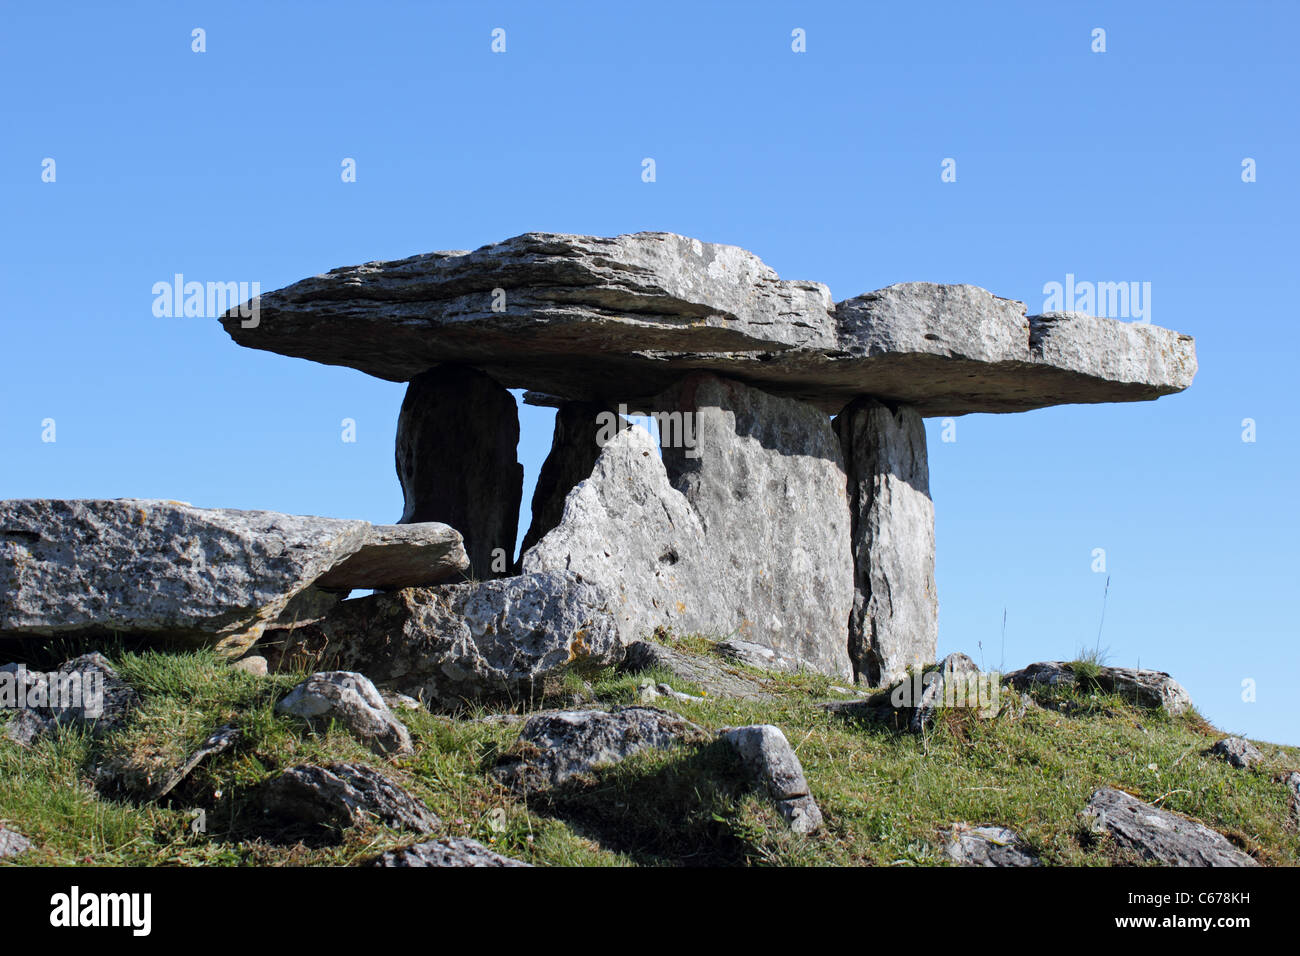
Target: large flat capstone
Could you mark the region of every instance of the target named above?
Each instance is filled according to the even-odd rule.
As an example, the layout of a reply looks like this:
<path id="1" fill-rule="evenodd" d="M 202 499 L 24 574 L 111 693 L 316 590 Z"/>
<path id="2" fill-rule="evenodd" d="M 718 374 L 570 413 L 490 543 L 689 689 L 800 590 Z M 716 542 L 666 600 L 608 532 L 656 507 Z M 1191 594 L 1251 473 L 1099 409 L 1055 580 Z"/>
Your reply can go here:
<path id="1" fill-rule="evenodd" d="M 784 280 L 749 251 L 666 233 L 642 233 L 605 238 L 531 232 L 472 252 L 440 252 L 340 268 L 261 296 L 256 324 L 234 310 L 221 322 L 240 345 L 357 369 L 391 381 L 407 381 L 439 363 L 459 363 L 480 369 L 508 388 L 530 389 L 545 403 L 564 400 L 645 402 L 693 370 L 708 370 L 835 413 L 860 394 L 914 407 L 924 416 L 1020 411 L 1057 404 L 1149 400 L 1187 388 L 1197 369 L 1192 337 L 1154 326 L 1070 313 L 1027 316 L 1025 305 L 973 286 L 907 282 L 834 303 L 827 287 L 817 282 Z"/>
<path id="2" fill-rule="evenodd" d="M 174 501 L 138 499 L 94 500 L 20 499 L 0 501 L 0 638 L 119 633 L 212 645 L 230 654 L 245 649 L 286 610 L 292 599 L 323 580 L 336 589 L 385 587 L 398 583 L 432 585 L 468 567 L 458 533 L 444 525 L 371 526 L 368 522 L 228 509 L 205 509 Z"/>

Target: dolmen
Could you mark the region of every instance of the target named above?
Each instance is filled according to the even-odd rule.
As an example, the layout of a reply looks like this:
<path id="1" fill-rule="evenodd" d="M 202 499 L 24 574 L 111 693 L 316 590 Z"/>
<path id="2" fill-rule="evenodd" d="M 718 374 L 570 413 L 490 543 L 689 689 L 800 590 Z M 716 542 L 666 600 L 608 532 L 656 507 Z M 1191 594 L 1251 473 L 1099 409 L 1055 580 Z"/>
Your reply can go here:
<path id="1" fill-rule="evenodd" d="M 1074 313 L 1027 315 L 1025 305 L 972 286 L 905 282 L 836 303 L 820 282 L 783 280 L 749 251 L 662 232 L 600 237 L 530 233 L 472 251 L 439 252 L 336 269 L 260 297 L 220 320 L 235 343 L 408 383 L 397 426 L 395 461 L 405 503 L 398 524 L 387 528 L 314 528 L 316 555 L 291 574 L 294 593 L 369 587 L 380 593 L 308 616 L 314 640 L 365 657 L 361 644 L 385 648 L 388 684 L 472 692 L 457 664 L 468 655 L 497 677 L 515 670 L 531 679 L 546 669 L 541 661 L 616 661 L 622 648 L 662 628 L 751 642 L 813 671 L 878 687 L 936 659 L 938 604 L 924 418 L 1024 411 L 1058 404 L 1147 401 L 1188 388 L 1197 369 L 1193 339 L 1167 329 Z M 66 509 L 108 510 L 107 503 L 0 503 L 0 590 L 20 589 L 22 611 L 0 608 L 0 637 L 68 630 L 34 595 L 46 583 L 23 562 L 85 538 L 32 518 Z M 107 621 L 126 582 L 113 563 L 133 564 L 129 504 L 111 518 L 118 550 L 90 556 L 57 577 L 57 587 L 88 589 L 67 611 L 79 627 Z M 465 557 L 458 578 L 382 575 L 384 541 L 405 527 L 455 529 Z M 556 409 L 552 446 L 539 474 L 520 554 L 515 553 L 523 486 L 517 405 L 509 389 L 525 390 L 524 402 Z M 251 630 L 286 627 L 283 582 L 267 602 L 232 591 L 238 615 L 222 618 L 216 593 L 193 633 L 242 646 Z M 179 621 L 166 580 L 185 582 L 195 567 L 175 576 L 154 567 L 154 618 Z M 247 546 L 259 563 L 290 560 L 259 554 L 261 533 L 251 528 Z M 500 664 L 514 647 L 530 660 L 521 670 Z M 354 539 L 372 541 L 364 558 L 349 550 Z M 222 560 L 200 548 L 202 563 Z M 245 560 L 233 544 L 226 560 Z"/>

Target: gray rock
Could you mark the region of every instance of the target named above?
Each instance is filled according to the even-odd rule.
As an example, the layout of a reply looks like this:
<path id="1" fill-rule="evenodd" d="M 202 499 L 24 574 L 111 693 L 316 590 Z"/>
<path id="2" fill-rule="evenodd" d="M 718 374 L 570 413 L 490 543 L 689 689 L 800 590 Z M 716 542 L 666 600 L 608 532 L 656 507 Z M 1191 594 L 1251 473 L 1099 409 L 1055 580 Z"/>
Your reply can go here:
<path id="1" fill-rule="evenodd" d="M 0 825 L 0 859 L 17 856 L 30 850 L 32 844 L 20 833 Z"/>
<path id="2" fill-rule="evenodd" d="M 280 628 L 292 628 L 322 619 L 349 594 L 348 590 L 341 588 L 325 591 L 313 584 L 294 594 L 289 600 L 275 620 L 267 625 L 268 630 Z"/>
<path id="3" fill-rule="evenodd" d="M 470 368 L 442 364 L 412 378 L 400 411 L 396 442 L 396 464 L 405 502 L 400 524 L 419 522 L 445 522 L 461 532 L 473 575 L 483 580 L 508 571 L 513 560 L 524 470 L 516 458 L 520 430 L 515 398 L 488 375 Z M 505 557 L 494 565 L 494 551 L 499 548 Z"/>
<path id="4" fill-rule="evenodd" d="M 1096 678 L 1090 678 L 1087 683 L 1106 693 L 1116 694 L 1138 706 L 1154 709 L 1163 708 L 1171 715 L 1181 715 L 1193 707 L 1193 702 L 1185 689 L 1166 672 L 1100 666 Z M 1037 662 L 1007 675 L 1003 679 L 1019 690 L 1032 690 L 1036 687 L 1075 687 L 1080 685 L 1080 678 L 1069 662 Z"/>
<path id="5" fill-rule="evenodd" d="M 790 673 L 811 669 L 804 661 L 786 656 L 767 646 L 753 642 L 736 639 L 729 639 L 717 643 L 713 649 L 724 658 L 735 663 L 761 670 Z"/>
<path id="6" fill-rule="evenodd" d="M 799 833 L 809 834 L 819 829 L 823 822 L 819 808 L 811 794 L 800 761 L 782 731 L 774 725 L 753 725 L 724 731 L 721 736 L 737 753 L 749 773 L 764 786 L 792 830 Z"/>
<path id="7" fill-rule="evenodd" d="M 638 752 L 648 749 L 664 749 L 705 739 L 700 728 L 670 712 L 648 706 L 627 706 L 608 711 L 593 710 L 563 711 L 535 715 L 527 720 L 520 734 L 518 752 L 504 755 L 492 772 L 504 783 L 521 794 L 563 785 L 600 767 L 615 764 Z"/>
<path id="8" fill-rule="evenodd" d="M 756 388 L 701 373 L 688 378 L 655 401 L 654 410 L 694 416 L 694 449 L 684 441 L 668 441 L 662 452 L 669 480 L 694 508 L 704 528 L 709 574 L 694 586 L 700 604 L 701 632 L 719 633 L 768 646 L 782 656 L 800 659 L 822 673 L 846 677 L 851 675 L 844 624 L 853 606 L 853 571 L 844 466 L 839 444 L 824 413 L 806 404 L 766 394 Z M 666 426 L 660 421 L 661 441 Z"/>
<path id="9" fill-rule="evenodd" d="M 849 624 L 849 651 L 858 679 L 872 687 L 890 683 L 936 658 L 938 606 L 935 570 L 934 509 L 929 490 L 927 447 L 923 419 L 913 407 L 892 409 L 870 398 L 855 399 L 835 421 L 847 467 L 855 593 Z"/>
<path id="10" fill-rule="evenodd" d="M 249 655 L 231 663 L 233 669 L 255 676 L 267 676 L 269 672 L 269 665 L 266 657 L 259 655 Z"/>
<path id="11" fill-rule="evenodd" d="M 524 573 L 571 572 L 599 585 L 609 596 L 623 642 L 630 643 L 649 634 L 662 624 L 684 632 L 701 630 L 712 616 L 708 610 L 720 599 L 707 578 L 703 525 L 685 496 L 670 485 L 656 445 L 647 432 L 638 426 L 621 432 L 606 444 L 590 477 L 577 485 L 567 497 L 561 522 L 521 557 Z"/>
<path id="12" fill-rule="evenodd" d="M 540 469 L 531 504 L 532 520 L 519 548 L 522 555 L 560 522 L 568 494 L 577 484 L 591 476 L 602 447 L 599 440 L 602 424 L 600 415 L 617 413 L 599 402 L 564 402 L 557 408 L 551 449 Z"/>
<path id="13" fill-rule="evenodd" d="M 289 769 L 262 785 L 260 797 L 263 812 L 278 819 L 339 829 L 375 821 L 389 827 L 429 833 L 440 825 L 438 818 L 417 799 L 372 768 L 361 764 L 337 763 L 326 766 L 300 765 Z"/>
<path id="14" fill-rule="evenodd" d="M 1239 737 L 1227 737 L 1216 742 L 1210 749 L 1210 753 L 1225 760 L 1234 767 L 1246 770 L 1263 759 L 1263 755 L 1251 742 Z"/>
<path id="15" fill-rule="evenodd" d="M 422 709 L 419 701 L 409 696 L 387 690 L 381 690 L 381 697 L 391 710 L 418 710 Z"/>
<path id="16" fill-rule="evenodd" d="M 949 843 L 944 848 L 945 855 L 953 862 L 962 866 L 995 867 L 1028 867 L 1041 865 L 1039 859 L 1024 846 L 1018 835 L 1007 828 L 996 826 L 986 826 L 972 827 L 965 824 L 958 824 L 953 827 Z"/>
<path id="17" fill-rule="evenodd" d="M 675 418 L 660 422 L 661 439 L 672 430 L 661 461 L 654 441 L 638 426 L 619 433 L 605 445 L 591 476 L 571 491 L 560 524 L 522 557 L 524 571 L 568 570 L 601 584 L 615 596 L 621 632 L 629 644 L 664 625 L 680 632 L 734 635 L 835 676 L 850 675 L 845 626 L 853 599 L 847 499 L 838 445 L 824 415 L 810 407 L 711 376 L 693 376 L 654 401 L 654 410 Z M 689 430 L 694 448 L 680 440 Z"/>
<path id="18" fill-rule="evenodd" d="M 1298 825 L 1300 825 L 1300 772 L 1293 771 L 1285 775 L 1283 781 L 1289 793 L 1290 799 L 1290 806 L 1292 814 Z"/>
<path id="19" fill-rule="evenodd" d="M 289 609 L 300 618 L 320 611 L 315 605 L 326 598 L 312 592 L 310 605 L 298 611 L 290 607 L 291 600 L 359 550 L 369 555 L 370 571 L 384 531 L 364 522 L 226 509 L 199 509 L 180 502 L 136 499 L 100 500 L 33 500 L 0 501 L 0 590 L 9 598 L 0 608 L 0 637 L 132 634 L 213 646 L 229 656 L 238 656 Z M 359 575 L 356 580 L 340 581 L 336 585 L 362 587 L 384 578 Z M 431 582 L 444 575 L 445 564 L 431 567 Z M 405 563 L 409 542 L 393 549 Z M 436 535 L 445 540 L 448 529 L 439 528 Z"/>
<path id="20" fill-rule="evenodd" d="M 347 671 L 317 672 L 295 688 L 276 705 L 276 712 L 301 717 L 314 727 L 327 726 L 330 721 L 337 721 L 379 754 L 409 754 L 413 752 L 411 737 L 405 726 L 396 719 L 372 682 L 361 674 Z"/>
<path id="21" fill-rule="evenodd" d="M 1255 860 L 1235 847 L 1222 835 L 1201 824 L 1143 802 L 1124 792 L 1112 789 L 1100 789 L 1094 793 L 1083 813 L 1084 819 L 1096 832 L 1109 833 L 1119 847 L 1136 852 L 1146 859 L 1168 866 L 1200 866 L 1229 867 L 1258 865 Z"/>
<path id="22" fill-rule="evenodd" d="M 6 737 L 24 746 L 61 726 L 77 727 L 97 736 L 119 729 L 139 701 L 138 693 L 121 678 L 103 655 L 93 652 L 65 662 L 52 674 L 30 671 L 18 664 L 12 671 L 15 680 L 24 687 L 25 707 L 19 710 L 6 728 Z"/>
<path id="23" fill-rule="evenodd" d="M 54 732 L 58 725 L 54 719 L 40 712 L 27 710 L 16 712 L 5 728 L 5 737 L 23 747 L 29 746 L 38 738 Z"/>
<path id="24" fill-rule="evenodd" d="M 406 587 L 426 586 L 457 577 L 470 567 L 461 534 L 449 525 L 431 521 L 391 526 L 374 526 L 360 548 L 315 581 L 315 588 L 394 590 Z"/>
<path id="25" fill-rule="evenodd" d="M 440 840 L 417 844 L 382 854 L 372 865 L 378 867 L 530 867 L 531 865 L 493 852 L 471 838 L 449 837 Z"/>
<path id="26" fill-rule="evenodd" d="M 178 767 L 168 774 L 159 784 L 151 794 L 152 799 L 160 799 L 170 793 L 178 786 L 205 760 L 228 750 L 240 740 L 242 734 L 235 726 L 225 726 L 217 729 Z"/>
<path id="27" fill-rule="evenodd" d="M 278 649 L 282 662 L 311 661 L 314 668 L 363 672 L 380 687 L 411 695 L 430 707 L 456 708 L 468 701 L 497 699 L 530 700 L 544 692 L 567 670 L 617 664 L 625 654 L 607 598 L 598 586 L 568 573 L 553 572 L 430 588 L 402 590 L 343 602 L 324 622 L 292 631 L 285 646 Z"/>
<path id="28" fill-rule="evenodd" d="M 665 233 L 644 233 L 608 238 L 530 233 L 470 252 L 444 252 L 342 268 L 260 297 L 259 324 L 247 329 L 237 311 L 221 319 L 238 344 L 337 365 L 347 365 L 392 381 L 406 381 L 440 362 L 480 367 L 507 388 L 524 388 L 566 400 L 639 402 L 669 387 L 686 371 L 709 369 L 834 413 L 861 393 L 916 407 L 924 416 L 1014 411 L 1065 403 L 1147 400 L 1188 387 L 1197 367 L 1192 338 L 1155 327 L 1069 314 L 1026 317 L 1024 305 L 967 285 L 900 284 L 832 305 L 829 290 L 817 282 L 783 281 L 756 257 L 743 250 Z"/>
<path id="29" fill-rule="evenodd" d="M 653 669 L 664 670 L 683 680 L 701 687 L 709 696 L 759 700 L 771 700 L 773 695 L 764 690 L 760 681 L 734 668 L 729 668 L 721 661 L 667 647 L 655 642 L 638 641 L 629 645 L 621 669 L 631 673 L 638 673 Z"/>
<path id="30" fill-rule="evenodd" d="M 981 673 L 977 665 L 965 654 L 952 653 L 936 664 L 915 672 L 882 691 L 860 699 L 826 702 L 822 707 L 839 716 L 885 722 L 896 728 L 919 734 L 932 724 L 937 713 L 944 708 L 965 710 L 983 719 L 990 719 L 1005 714 L 1015 717 L 1023 714 L 1024 706 L 1018 695 L 1008 694 L 1000 685 L 996 675 Z"/>
<path id="31" fill-rule="evenodd" d="M 931 721 L 938 710 L 954 701 L 970 703 L 972 699 L 969 692 L 973 687 L 972 681 L 980 677 L 979 668 L 971 658 L 959 652 L 954 652 L 943 659 L 932 673 L 937 674 L 939 679 L 923 684 L 920 700 L 911 707 L 909 718 L 909 729 L 913 732 L 920 732 Z M 995 683 L 993 689 L 998 690 Z"/>

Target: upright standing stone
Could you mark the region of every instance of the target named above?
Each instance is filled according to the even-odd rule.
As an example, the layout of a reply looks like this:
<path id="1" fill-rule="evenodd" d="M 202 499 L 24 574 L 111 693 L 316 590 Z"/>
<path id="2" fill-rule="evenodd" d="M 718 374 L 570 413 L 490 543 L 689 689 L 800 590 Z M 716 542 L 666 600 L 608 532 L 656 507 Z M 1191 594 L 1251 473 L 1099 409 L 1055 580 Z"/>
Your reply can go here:
<path id="1" fill-rule="evenodd" d="M 622 432 L 607 443 L 590 477 L 569 493 L 560 523 L 522 556 L 524 571 L 568 571 L 605 586 L 616 601 L 619 624 L 625 643 L 644 637 L 658 625 L 720 637 L 733 636 L 771 648 L 780 655 L 841 678 L 850 674 L 846 627 L 853 600 L 853 574 L 849 543 L 849 516 L 840 450 L 825 414 L 810 406 L 707 374 L 692 375 L 653 402 L 662 444 L 662 460 L 648 434 L 638 427 Z"/>
<path id="2" fill-rule="evenodd" d="M 446 523 L 462 533 L 472 575 L 481 579 L 507 573 L 514 548 L 524 472 L 516 457 L 519 434 L 518 412 L 513 396 L 488 375 L 473 369 L 444 365 L 425 371 L 411 380 L 400 412 L 396 443 L 396 466 L 406 503 L 399 524 L 434 521 Z M 506 560 L 493 568 L 493 550 L 501 548 Z"/>
<path id="3" fill-rule="evenodd" d="M 936 659 L 938 603 L 934 572 L 934 513 L 929 491 L 926 440 L 923 421 L 915 409 L 900 405 L 896 410 L 865 396 L 848 405 L 835 422 L 847 464 L 849 501 L 851 506 L 855 593 L 849 628 L 850 652 L 858 679 L 874 687 L 904 678 L 909 665 L 920 667 Z"/>
<path id="4" fill-rule="evenodd" d="M 827 415 L 810 405 L 706 373 L 696 373 L 656 399 L 664 463 L 673 486 L 685 495 L 703 522 L 712 575 L 708 586 L 726 595 L 731 618 L 713 622 L 714 632 L 755 642 L 804 661 L 822 672 L 847 677 L 850 671 L 845 628 L 853 605 L 853 567 L 850 549 L 850 521 L 841 451 Z M 661 413 L 682 413 L 682 420 L 665 419 Z"/>
<path id="5" fill-rule="evenodd" d="M 557 408 L 551 449 L 541 468 L 532 499 L 532 520 L 521 546 L 521 554 L 529 549 L 549 531 L 560 523 L 567 495 L 577 484 L 591 476 L 602 448 L 597 439 L 602 426 L 601 413 L 614 413 L 604 402 L 565 402 Z"/>

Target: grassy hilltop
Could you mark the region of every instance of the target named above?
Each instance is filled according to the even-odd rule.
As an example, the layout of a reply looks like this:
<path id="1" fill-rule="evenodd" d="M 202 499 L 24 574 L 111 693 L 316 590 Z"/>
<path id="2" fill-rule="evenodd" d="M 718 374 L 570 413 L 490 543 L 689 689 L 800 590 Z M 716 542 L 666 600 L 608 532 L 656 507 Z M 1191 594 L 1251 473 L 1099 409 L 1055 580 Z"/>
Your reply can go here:
<path id="1" fill-rule="evenodd" d="M 654 703 L 709 729 L 757 723 L 776 723 L 794 746 L 826 821 L 822 832 L 808 837 L 792 834 L 721 743 L 641 753 L 580 783 L 540 797 L 516 797 L 487 772 L 516 743 L 520 721 L 483 718 L 488 710 L 451 717 L 399 710 L 416 743 L 414 756 L 381 759 L 337 725 L 317 735 L 298 719 L 274 714 L 274 704 L 307 674 L 256 676 L 232 669 L 208 652 L 115 652 L 107 656 L 143 699 L 123 730 L 97 738 L 66 728 L 26 749 L 0 736 L 0 822 L 20 830 L 34 847 L 7 865 L 351 865 L 423 839 L 377 826 L 334 831 L 284 830 L 264 819 L 253 797 L 257 784 L 294 764 L 357 761 L 380 769 L 427 804 L 443 821 L 441 836 L 470 836 L 502 854 L 539 865 L 943 865 L 945 834 L 954 823 L 997 824 L 1015 829 L 1046 864 L 1091 866 L 1138 862 L 1082 826 L 1078 814 L 1095 789 L 1110 785 L 1211 826 L 1266 866 L 1300 862 L 1300 833 L 1279 774 L 1300 768 L 1300 749 L 1261 744 L 1263 763 L 1241 771 L 1203 752 L 1222 735 L 1194 712 L 1177 717 L 1134 707 L 1119 697 L 1057 690 L 1020 716 L 981 720 L 969 711 L 943 711 L 921 736 L 827 713 L 819 703 L 845 697 L 824 677 L 736 670 L 763 680 L 771 700 L 658 698 Z M 694 695 L 702 690 L 666 672 L 630 675 L 608 671 L 569 677 L 553 697 L 495 711 L 522 714 L 545 707 L 570 706 L 575 695 L 603 705 L 631 704 L 647 676 Z M 178 789 L 158 803 L 136 796 L 186 758 L 214 728 L 232 723 L 243 733 L 239 745 L 202 763 Z M 708 642 L 695 638 L 676 642 L 677 649 L 708 655 Z M 200 810 L 207 832 L 192 832 Z M 102 784 L 109 767 L 114 785 Z"/>

